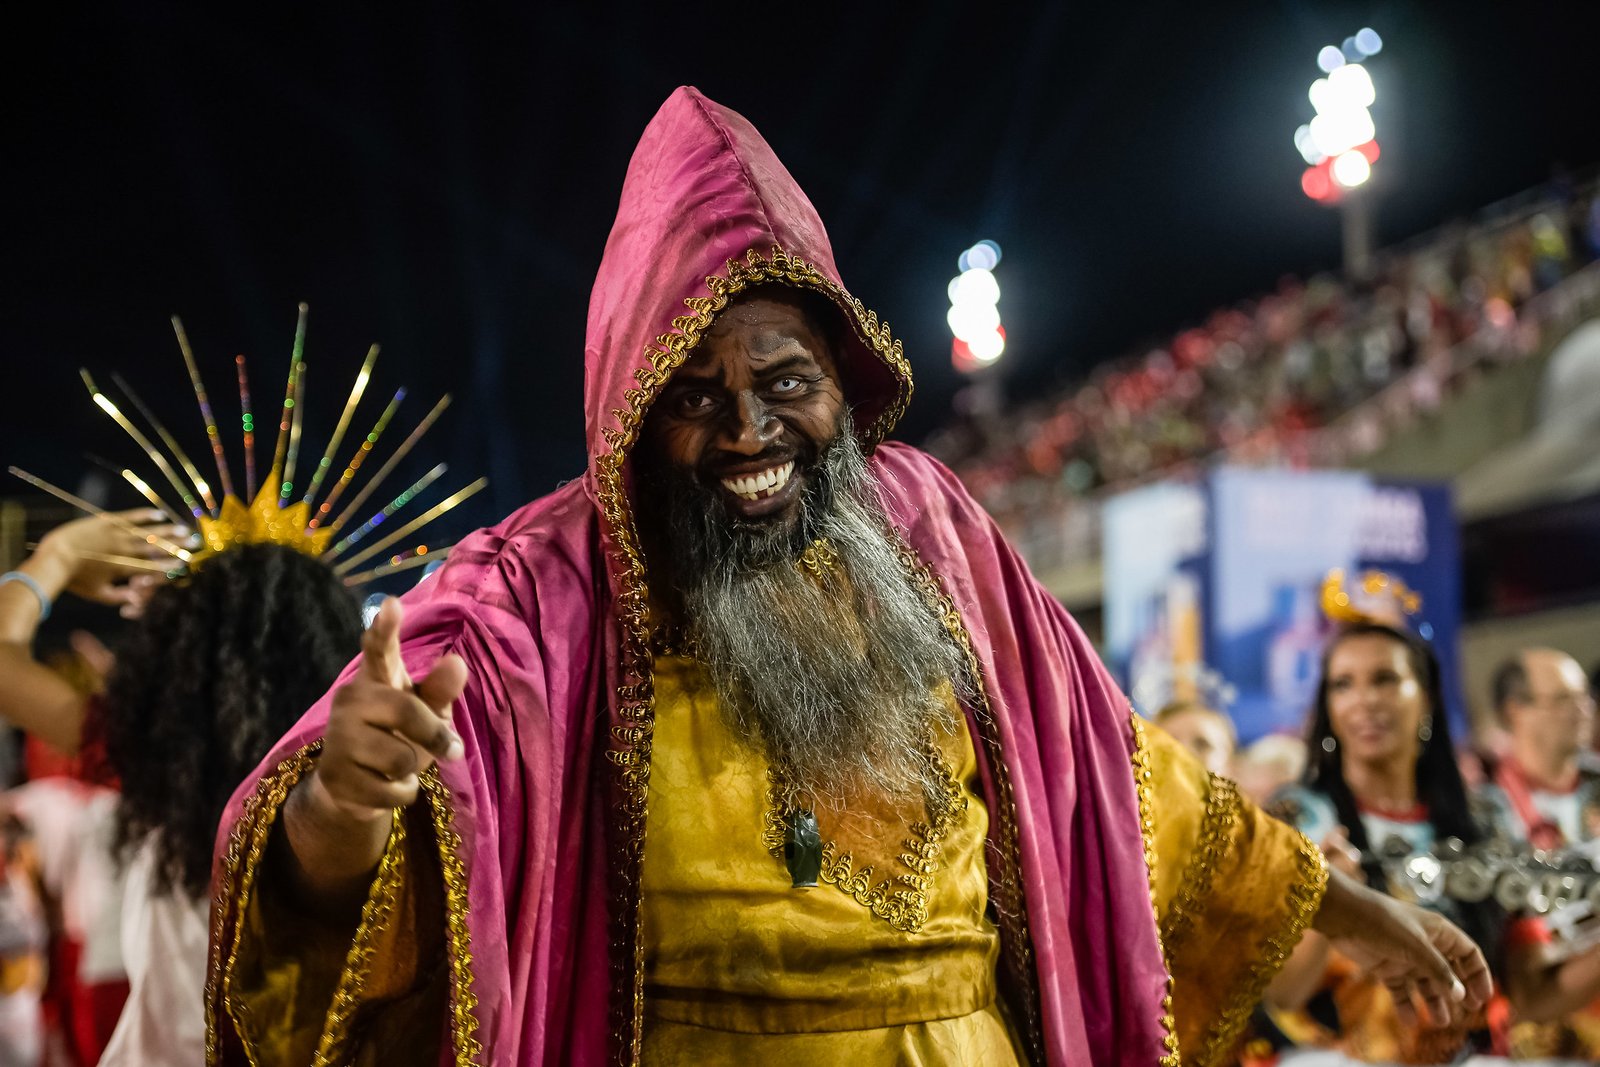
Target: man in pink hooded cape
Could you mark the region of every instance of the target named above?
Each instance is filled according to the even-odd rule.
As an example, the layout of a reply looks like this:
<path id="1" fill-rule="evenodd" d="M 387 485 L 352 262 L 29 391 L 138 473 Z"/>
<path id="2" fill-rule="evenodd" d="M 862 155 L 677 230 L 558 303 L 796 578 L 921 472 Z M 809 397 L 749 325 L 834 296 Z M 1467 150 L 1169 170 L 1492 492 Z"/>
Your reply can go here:
<path id="1" fill-rule="evenodd" d="M 458 544 L 444 569 L 407 595 L 400 653 L 412 678 L 451 652 L 465 660 L 468 681 L 453 710 L 465 754 L 426 771 L 417 804 L 399 810 L 355 932 L 289 911 L 265 875 L 285 797 L 315 765 L 333 699 L 315 705 L 236 794 L 220 828 L 207 1002 L 210 1063 L 315 1062 L 487 1064 L 638 1064 L 648 1043 L 640 888 L 655 721 L 648 573 L 632 517 L 630 453 L 651 404 L 723 308 L 751 286 L 777 284 L 824 296 L 844 323 L 837 362 L 854 423 L 895 529 L 971 665 L 979 691 L 964 703 L 989 820 L 983 863 L 1001 946 L 998 984 L 1023 1062 L 1156 1065 L 1221 1058 L 1274 968 L 1317 912 L 1328 880 L 1319 852 L 1297 834 L 1261 814 L 1139 722 L 1068 613 L 1041 586 L 954 477 L 924 452 L 885 440 L 911 396 L 909 366 L 887 327 L 843 288 L 821 220 L 791 176 L 748 121 L 685 87 L 661 107 L 634 152 L 589 308 L 586 350 L 586 475 Z"/>

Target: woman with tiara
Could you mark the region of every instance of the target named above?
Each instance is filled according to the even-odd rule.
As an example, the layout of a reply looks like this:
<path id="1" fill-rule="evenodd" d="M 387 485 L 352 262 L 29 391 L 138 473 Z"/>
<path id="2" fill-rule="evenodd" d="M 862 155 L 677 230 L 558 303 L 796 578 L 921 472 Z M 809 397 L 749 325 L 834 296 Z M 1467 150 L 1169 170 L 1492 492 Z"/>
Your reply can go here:
<path id="1" fill-rule="evenodd" d="M 1358 590 L 1345 590 L 1341 573 L 1335 571 L 1323 588 L 1324 609 L 1338 627 L 1325 649 L 1308 736 L 1309 759 L 1302 784 L 1281 791 L 1270 808 L 1320 844 L 1329 861 L 1377 889 L 1443 913 L 1478 942 L 1510 998 L 1468 1027 L 1435 1029 L 1416 1026 L 1417 1014 L 1405 994 L 1366 980 L 1313 932 L 1306 935 L 1266 994 L 1273 1023 L 1295 1044 L 1337 1049 L 1361 1062 L 1452 1063 L 1465 1046 L 1487 1050 L 1503 1041 L 1504 1022 L 1513 1014 L 1542 1018 L 1593 997 L 1600 977 L 1519 963 L 1517 973 L 1505 973 L 1506 915 L 1492 898 L 1470 903 L 1442 892 L 1442 880 L 1420 880 L 1414 861 L 1435 856 L 1435 847 L 1453 838 L 1468 850 L 1489 836 L 1472 811 L 1456 760 L 1437 657 L 1403 620 L 1420 609 L 1419 600 L 1396 579 L 1376 573 L 1365 575 Z"/>

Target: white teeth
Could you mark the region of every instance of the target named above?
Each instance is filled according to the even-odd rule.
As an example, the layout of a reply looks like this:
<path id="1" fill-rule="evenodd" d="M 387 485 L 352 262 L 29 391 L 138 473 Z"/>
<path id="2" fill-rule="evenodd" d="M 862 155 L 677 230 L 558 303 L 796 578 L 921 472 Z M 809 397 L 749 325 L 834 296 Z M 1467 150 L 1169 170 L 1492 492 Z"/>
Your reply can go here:
<path id="1" fill-rule="evenodd" d="M 786 485 L 794 469 L 793 460 L 782 465 L 752 474 L 722 480 L 723 487 L 743 499 L 753 501 L 775 493 Z"/>

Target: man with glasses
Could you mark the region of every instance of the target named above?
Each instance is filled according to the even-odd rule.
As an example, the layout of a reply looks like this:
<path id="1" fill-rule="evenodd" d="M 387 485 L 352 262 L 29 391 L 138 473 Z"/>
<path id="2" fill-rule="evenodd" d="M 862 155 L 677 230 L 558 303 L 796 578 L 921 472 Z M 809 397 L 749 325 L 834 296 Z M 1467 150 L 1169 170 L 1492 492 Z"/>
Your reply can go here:
<path id="1" fill-rule="evenodd" d="M 1600 859 L 1600 771 L 1591 764 L 1596 705 L 1584 672 L 1574 657 L 1553 648 L 1528 648 L 1501 664 L 1492 680 L 1495 710 L 1511 739 L 1511 749 L 1481 793 L 1494 817 L 1498 830 L 1512 840 L 1548 850 L 1576 848 L 1588 852 L 1592 865 Z M 1548 963 L 1569 961 L 1563 971 L 1585 989 L 1600 981 L 1600 943 L 1595 942 L 1595 916 L 1578 914 L 1591 906 L 1582 902 L 1568 907 L 1566 916 L 1517 915 L 1508 928 L 1505 948 L 1510 960 L 1529 953 Z M 1547 1022 L 1520 1022 L 1510 1029 L 1511 1052 L 1518 1058 L 1561 1057 L 1591 1061 L 1600 1056 L 1600 1001 L 1570 1015 Z"/>
<path id="2" fill-rule="evenodd" d="M 1511 752 L 1495 771 L 1493 785 L 1485 790 L 1500 812 L 1504 830 L 1513 838 L 1547 849 L 1576 844 L 1597 836 L 1600 827 L 1585 825 L 1585 808 L 1600 806 L 1600 773 L 1584 763 L 1593 741 L 1596 708 L 1583 669 L 1573 657 L 1555 649 L 1533 648 L 1523 650 L 1497 668 L 1493 683 L 1494 708 L 1511 737 Z"/>

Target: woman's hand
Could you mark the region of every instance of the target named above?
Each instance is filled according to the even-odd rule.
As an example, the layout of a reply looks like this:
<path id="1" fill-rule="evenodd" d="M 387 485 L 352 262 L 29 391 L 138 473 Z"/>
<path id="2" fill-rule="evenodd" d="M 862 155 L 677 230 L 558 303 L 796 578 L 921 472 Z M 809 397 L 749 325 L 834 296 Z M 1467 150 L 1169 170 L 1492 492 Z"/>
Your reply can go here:
<path id="1" fill-rule="evenodd" d="M 140 509 L 118 513 L 121 524 L 99 515 L 69 522 L 47 533 L 36 551 L 16 567 L 29 581 L 0 583 L 0 719 L 36 735 L 66 754 L 75 754 L 81 742 L 88 701 L 69 682 L 33 659 L 32 645 L 40 622 L 61 592 L 69 590 L 88 600 L 121 606 L 124 614 L 131 614 L 149 592 L 134 582 L 161 581 L 160 571 L 140 566 L 138 561 L 168 558 L 155 541 L 186 537 L 188 532 L 167 522 L 164 512 L 153 509 Z M 132 562 L 118 562 L 103 557 L 122 557 Z"/>
<path id="2" fill-rule="evenodd" d="M 33 574 L 53 596 L 63 590 L 93 602 L 121 607 L 125 613 L 134 614 L 148 596 L 152 580 L 159 581 L 159 573 L 133 563 L 116 562 L 103 557 L 156 562 L 172 559 L 157 543 L 157 539 L 180 540 L 189 537 L 188 529 L 168 523 L 164 513 L 156 509 L 136 509 L 115 513 L 117 518 L 141 531 L 137 533 L 102 516 L 89 516 L 60 525 L 45 536 L 30 563 L 37 563 L 43 574 Z M 128 582 L 137 575 L 143 577 L 139 583 Z"/>

